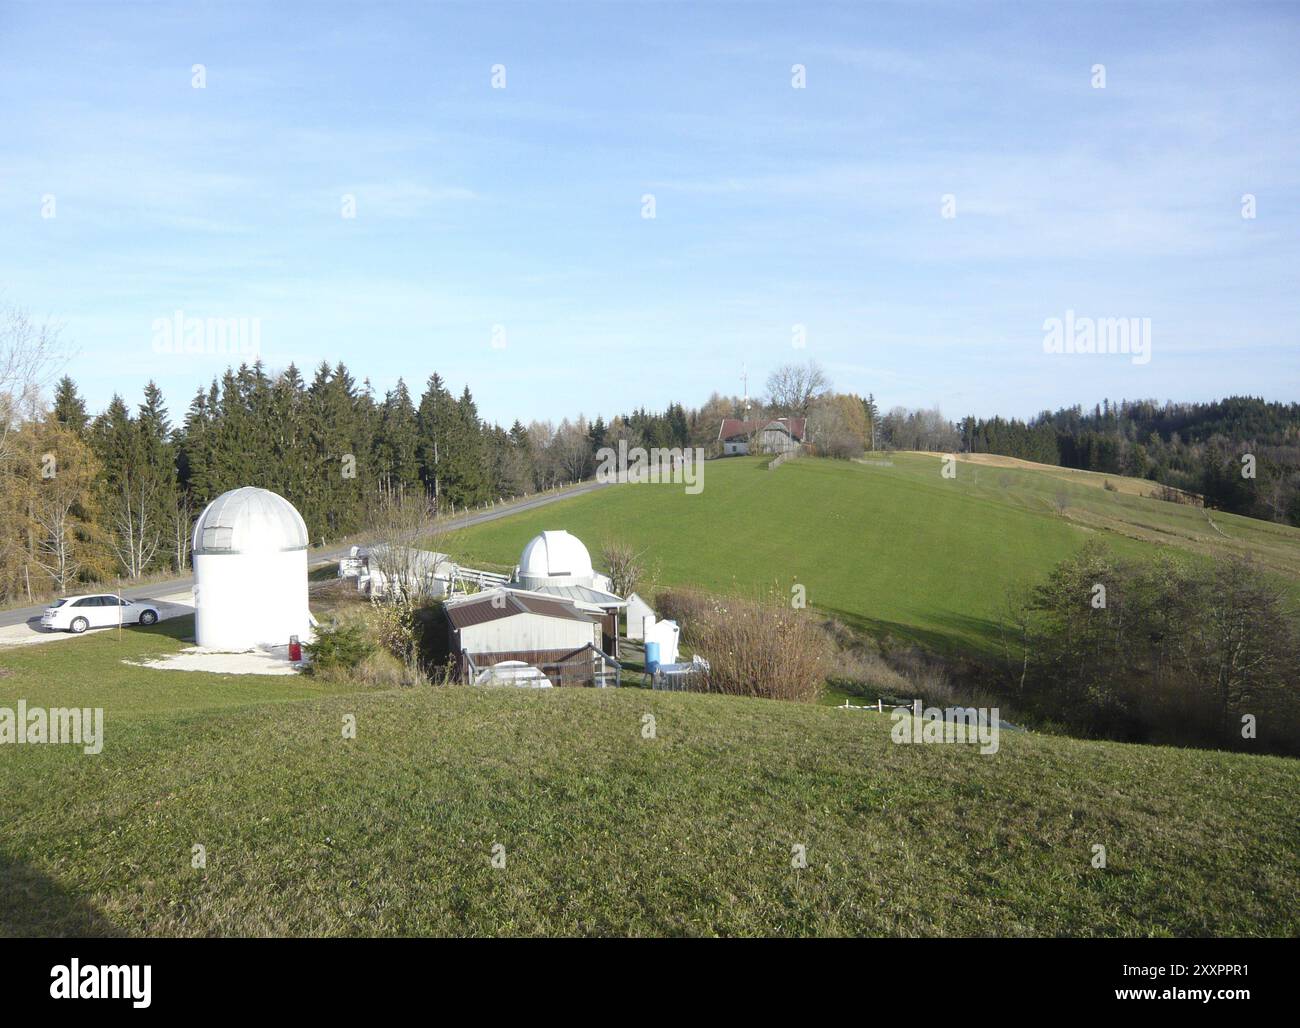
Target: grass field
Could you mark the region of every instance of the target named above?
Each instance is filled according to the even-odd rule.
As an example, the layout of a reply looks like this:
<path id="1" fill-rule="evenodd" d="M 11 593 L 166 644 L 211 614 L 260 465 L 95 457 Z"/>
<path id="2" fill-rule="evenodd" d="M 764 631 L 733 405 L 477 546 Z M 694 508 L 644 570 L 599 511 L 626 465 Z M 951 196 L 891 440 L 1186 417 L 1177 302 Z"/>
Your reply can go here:
<path id="1" fill-rule="evenodd" d="M 1006 732 L 990 757 L 971 747 L 894 745 L 888 715 L 723 696 L 623 690 L 390 689 L 318 680 L 151 670 L 132 662 L 179 650 L 192 632 L 192 617 L 0 653 L 0 705 L 103 707 L 106 739 L 98 756 L 74 746 L 0 745 L 0 935 L 1295 935 L 1300 929 L 1300 761 Z M 1017 464 L 959 463 L 956 480 L 941 478 L 938 457 L 903 453 L 882 464 L 798 460 L 769 473 L 758 459 L 710 462 L 700 496 L 673 486 L 623 486 L 467 530 L 447 547 L 468 563 L 510 565 L 538 529 L 566 527 L 596 549 L 614 537 L 646 547 L 659 583 L 748 589 L 804 583 L 810 603 L 867 629 L 892 632 L 944 648 L 992 649 L 1006 587 L 1037 579 L 1087 538 L 1100 536 L 1128 555 L 1171 545 L 1195 557 L 1236 549 L 1294 583 L 1300 579 L 1300 532 L 1144 498 L 1143 484 Z M 1107 867 L 1093 868 L 1094 846 L 1106 847 Z M 193 846 L 205 847 L 206 867 L 192 867 Z M 807 868 L 793 868 L 794 846 L 806 850 Z"/>
<path id="2" fill-rule="evenodd" d="M 458 687 L 371 691 L 286 679 L 152 671 L 121 662 L 179 649 L 189 619 L 162 626 L 0 654 L 0 704 L 103 706 L 106 742 L 98 757 L 69 746 L 0 746 L 0 934 L 262 935 L 267 934 L 739 934 L 1294 935 L 1298 930 L 1300 766 L 1296 761 L 1004 733 L 996 756 L 962 746 L 899 746 L 890 742 L 888 717 L 797 704 L 638 690 L 555 690 L 546 694 Z M 806 846 L 807 869 L 791 867 L 794 845 Z M 206 847 L 207 868 L 191 867 L 193 845 Z M 1096 844 L 1107 847 L 1108 867 L 1090 866 Z M 656 718 L 656 739 L 642 738 L 645 714 Z M 356 716 L 356 739 L 341 737 L 346 715 Z M 505 868 L 490 865 L 493 845 L 504 845 Z"/>
<path id="3" fill-rule="evenodd" d="M 871 463 L 800 459 L 769 472 L 762 458 L 736 458 L 707 462 L 702 493 L 688 496 L 681 485 L 625 485 L 463 531 L 446 546 L 467 562 L 513 566 L 525 543 L 541 529 L 565 528 L 585 541 L 595 556 L 602 541 L 619 538 L 645 548 L 659 585 L 696 585 L 713 590 L 806 587 L 808 603 L 865 629 L 902 635 L 938 649 L 994 650 L 1007 588 L 1041 580 L 1052 566 L 1092 537 L 1104 538 L 1123 556 L 1171 547 L 1201 558 L 1213 552 L 1250 553 L 1264 567 L 1288 579 L 1300 598 L 1300 530 L 1148 498 L 1152 483 L 1016 462 L 1004 467 L 959 460 L 955 479 L 944 479 L 937 455 L 893 454 Z"/>

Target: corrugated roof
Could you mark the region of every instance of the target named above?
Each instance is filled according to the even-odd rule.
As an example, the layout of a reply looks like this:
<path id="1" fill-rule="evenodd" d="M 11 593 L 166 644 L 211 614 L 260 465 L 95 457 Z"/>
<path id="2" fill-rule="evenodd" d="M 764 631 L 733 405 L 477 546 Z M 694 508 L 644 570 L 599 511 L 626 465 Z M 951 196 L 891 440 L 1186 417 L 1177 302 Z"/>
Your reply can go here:
<path id="1" fill-rule="evenodd" d="M 745 420 L 730 418 L 724 419 L 720 427 L 719 440 L 729 440 L 747 436 L 766 429 L 774 425 L 785 430 L 797 441 L 803 441 L 806 424 L 806 419 L 801 417 L 784 417 L 786 418 Z"/>
<path id="2" fill-rule="evenodd" d="M 511 590 L 500 589 L 478 594 L 469 598 L 446 604 L 445 608 L 449 621 L 457 629 L 511 617 L 524 613 L 563 619 L 591 622 L 592 618 L 579 610 L 569 600 L 523 595 Z"/>
<path id="3" fill-rule="evenodd" d="M 603 607 L 622 607 L 627 605 L 625 601 L 611 593 L 591 587 L 579 585 L 542 585 L 534 587 L 534 591 L 565 598 L 574 602 Z"/>

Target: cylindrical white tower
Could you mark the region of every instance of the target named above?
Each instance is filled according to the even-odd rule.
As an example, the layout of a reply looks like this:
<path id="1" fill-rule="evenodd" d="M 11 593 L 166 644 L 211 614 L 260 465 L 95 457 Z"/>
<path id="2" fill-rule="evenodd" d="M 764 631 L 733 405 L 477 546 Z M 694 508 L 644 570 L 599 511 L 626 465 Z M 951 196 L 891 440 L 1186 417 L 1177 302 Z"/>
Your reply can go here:
<path id="1" fill-rule="evenodd" d="M 301 515 L 287 500 L 272 491 L 245 486 L 222 494 L 210 503 L 197 520 L 193 536 L 193 551 L 196 643 L 201 646 L 223 650 L 240 651 L 263 645 L 285 645 L 292 634 L 306 640 L 309 629 L 307 566 L 308 533 Z"/>

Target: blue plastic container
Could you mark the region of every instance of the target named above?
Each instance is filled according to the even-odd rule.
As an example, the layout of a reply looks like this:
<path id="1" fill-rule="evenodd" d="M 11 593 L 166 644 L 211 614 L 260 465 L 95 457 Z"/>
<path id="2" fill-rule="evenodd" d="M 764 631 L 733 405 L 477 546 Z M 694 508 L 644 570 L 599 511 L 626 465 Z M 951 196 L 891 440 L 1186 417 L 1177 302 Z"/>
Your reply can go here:
<path id="1" fill-rule="evenodd" d="M 660 664 L 660 643 L 653 641 L 647 641 L 645 644 L 645 653 L 646 669 L 649 674 L 654 675 Z"/>

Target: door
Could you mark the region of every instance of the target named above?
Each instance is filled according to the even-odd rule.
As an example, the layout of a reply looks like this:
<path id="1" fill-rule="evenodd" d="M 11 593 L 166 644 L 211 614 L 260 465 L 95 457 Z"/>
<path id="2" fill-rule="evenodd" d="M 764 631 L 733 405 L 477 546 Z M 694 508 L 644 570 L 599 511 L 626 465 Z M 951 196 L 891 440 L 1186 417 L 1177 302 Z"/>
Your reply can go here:
<path id="1" fill-rule="evenodd" d="M 84 617 L 89 627 L 96 627 L 99 623 L 100 610 L 97 597 L 88 597 L 74 602 L 70 612 L 69 625 L 79 617 Z"/>
<path id="2" fill-rule="evenodd" d="M 103 602 L 105 597 L 99 596 L 88 598 L 84 613 L 91 627 L 101 627 L 106 624 L 105 617 L 107 612 Z"/>
<path id="3" fill-rule="evenodd" d="M 119 623 L 119 613 L 120 609 L 116 596 L 100 596 L 95 598 L 98 605 L 93 609 L 97 618 L 91 623 L 100 627 L 115 626 Z"/>

